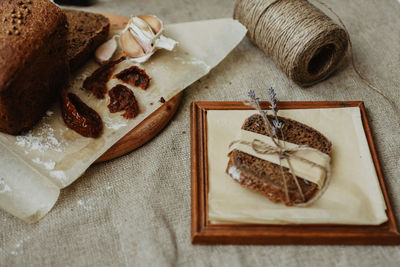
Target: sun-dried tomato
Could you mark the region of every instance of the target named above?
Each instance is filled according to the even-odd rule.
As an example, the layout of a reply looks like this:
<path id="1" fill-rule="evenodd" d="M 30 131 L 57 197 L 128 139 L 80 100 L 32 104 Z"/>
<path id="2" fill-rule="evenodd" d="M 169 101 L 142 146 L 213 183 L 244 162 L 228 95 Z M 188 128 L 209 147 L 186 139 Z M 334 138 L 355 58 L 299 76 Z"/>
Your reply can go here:
<path id="1" fill-rule="evenodd" d="M 65 123 L 69 128 L 86 137 L 90 137 L 95 138 L 99 137 L 102 131 L 103 127 L 103 123 L 101 118 L 97 112 L 88 106 L 76 95 L 72 93 L 67 93 L 63 90 L 61 93 L 62 101 L 62 116 Z"/>
<path id="2" fill-rule="evenodd" d="M 107 92 L 107 83 L 110 79 L 112 75 L 114 68 L 114 66 L 125 60 L 125 57 L 122 57 L 117 60 L 113 61 L 111 61 L 100 67 L 92 73 L 92 75 L 86 78 L 83 84 L 83 88 L 91 92 L 99 99 L 104 99 L 105 95 Z"/>
<path id="3" fill-rule="evenodd" d="M 137 116 L 139 112 L 139 108 L 133 92 L 127 87 L 123 85 L 119 84 L 112 88 L 109 92 L 110 99 L 110 103 L 108 106 L 110 112 L 113 113 L 123 111 L 125 111 L 122 116 L 128 119 L 133 118 Z"/>
<path id="4" fill-rule="evenodd" d="M 118 84 L 111 89 L 108 93 L 110 97 L 110 104 L 107 106 L 111 113 L 122 111 L 126 111 L 122 115 L 124 118 L 131 119 L 135 117 L 139 114 L 139 107 L 132 90 L 122 84 Z"/>
<path id="5" fill-rule="evenodd" d="M 126 69 L 115 75 L 116 78 L 124 82 L 133 86 L 139 87 L 144 90 L 146 90 L 149 86 L 150 81 L 151 79 L 144 70 L 136 66 L 133 66 L 127 69 Z"/>

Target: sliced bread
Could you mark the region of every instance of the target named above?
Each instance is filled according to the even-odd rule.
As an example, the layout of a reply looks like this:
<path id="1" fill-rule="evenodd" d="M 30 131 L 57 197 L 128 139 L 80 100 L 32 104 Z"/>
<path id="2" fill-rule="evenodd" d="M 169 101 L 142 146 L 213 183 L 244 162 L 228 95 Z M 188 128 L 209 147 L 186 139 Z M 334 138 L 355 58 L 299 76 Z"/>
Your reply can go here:
<path id="1" fill-rule="evenodd" d="M 67 56 L 70 66 L 71 71 L 75 70 L 85 63 L 92 55 L 98 46 L 107 40 L 108 34 L 109 34 L 110 24 L 109 20 L 104 15 L 74 10 L 64 10 L 69 26 L 67 38 Z"/>
<path id="2" fill-rule="evenodd" d="M 287 168 L 283 168 L 288 187 L 289 199 L 286 198 L 281 170 L 279 165 L 258 158 L 238 150 L 233 150 L 229 156 L 229 160 L 226 172 L 236 181 L 245 187 L 262 194 L 274 202 L 278 202 L 282 201 L 285 205 L 291 206 L 295 204 L 307 202 L 310 199 L 317 193 L 318 189 L 317 185 L 301 178 L 297 177 L 301 188 L 305 198 L 304 202 L 292 176 Z M 285 141 L 299 145 L 305 145 L 318 150 L 326 154 L 330 155 L 331 151 L 331 142 L 318 131 L 308 126 L 296 121 L 286 118 L 278 117 L 279 121 L 285 123 L 282 132 L 284 133 Z M 265 124 L 261 115 L 255 114 L 245 120 L 242 129 L 269 136 L 266 130 Z M 267 116 L 272 125 L 273 116 Z M 277 135 L 279 139 L 283 139 L 279 131 Z"/>

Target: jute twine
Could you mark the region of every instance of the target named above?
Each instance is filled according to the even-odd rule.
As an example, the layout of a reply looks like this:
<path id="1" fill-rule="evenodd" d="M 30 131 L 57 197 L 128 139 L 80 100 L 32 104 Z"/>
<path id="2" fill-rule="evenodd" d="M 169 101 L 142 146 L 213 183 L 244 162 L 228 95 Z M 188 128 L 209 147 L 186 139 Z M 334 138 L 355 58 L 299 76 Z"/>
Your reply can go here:
<path id="1" fill-rule="evenodd" d="M 286 160 L 289 166 L 290 173 L 295 183 L 300 196 L 302 200 L 300 203 L 296 202 L 293 203 L 294 206 L 307 206 L 313 203 L 320 198 L 320 197 L 325 191 L 330 180 L 330 165 L 327 168 L 321 165 L 302 157 L 297 156 L 294 152 L 303 151 L 311 151 L 315 153 L 323 153 L 318 150 L 312 148 L 307 146 L 300 146 L 291 149 L 287 148 L 278 141 L 280 140 L 273 136 L 272 136 L 275 146 L 269 145 L 260 140 L 255 139 L 251 142 L 239 140 L 236 140 L 230 143 L 229 147 L 231 147 L 235 144 L 240 143 L 246 145 L 250 147 L 256 152 L 260 154 L 271 155 L 277 155 L 279 158 L 279 163 L 282 181 L 283 181 L 285 195 L 287 202 L 291 201 L 287 184 L 288 183 L 282 163 L 283 160 Z M 325 178 L 322 188 L 319 189 L 318 193 L 314 195 L 311 199 L 307 200 L 305 198 L 304 193 L 301 187 L 294 168 L 291 163 L 291 159 L 297 159 L 311 166 L 319 168 L 323 171 L 325 175 L 324 180 Z"/>
<path id="2" fill-rule="evenodd" d="M 260 48 L 285 72 L 288 77 L 301 86 L 310 86 L 326 78 L 336 69 L 346 53 L 349 41 L 345 30 L 337 24 L 320 10 L 305 0 L 238 0 L 235 5 L 234 14 L 234 18 L 237 19 L 248 28 L 248 37 Z"/>
<path id="3" fill-rule="evenodd" d="M 341 19 L 333 10 L 320 0 L 315 0 L 327 8 L 338 19 L 340 26 L 331 19 L 320 10 L 306 0 L 236 0 L 233 16 L 248 28 L 248 37 L 274 61 L 291 80 L 303 87 L 313 85 L 326 78 L 337 69 L 349 47 L 352 66 L 358 76 L 368 87 L 381 95 L 391 106 L 396 113 L 400 125 L 400 112 L 393 101 L 380 89 L 371 83 L 367 77 L 360 72 L 355 63 L 350 35 Z"/>

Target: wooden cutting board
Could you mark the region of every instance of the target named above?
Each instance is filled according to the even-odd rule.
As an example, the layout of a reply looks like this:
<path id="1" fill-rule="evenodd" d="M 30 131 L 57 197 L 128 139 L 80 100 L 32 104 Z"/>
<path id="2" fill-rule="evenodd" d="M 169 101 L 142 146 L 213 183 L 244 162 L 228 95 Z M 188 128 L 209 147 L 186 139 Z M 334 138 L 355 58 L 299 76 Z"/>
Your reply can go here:
<path id="1" fill-rule="evenodd" d="M 146 143 L 154 137 L 166 126 L 173 116 L 178 108 L 182 98 L 183 92 L 181 92 L 166 102 L 127 134 L 95 161 L 95 163 L 103 162 L 109 160 L 116 158 L 130 152 Z M 119 29 L 123 29 L 126 25 L 129 19 L 128 18 L 112 14 L 103 14 L 110 19 L 111 30 Z"/>

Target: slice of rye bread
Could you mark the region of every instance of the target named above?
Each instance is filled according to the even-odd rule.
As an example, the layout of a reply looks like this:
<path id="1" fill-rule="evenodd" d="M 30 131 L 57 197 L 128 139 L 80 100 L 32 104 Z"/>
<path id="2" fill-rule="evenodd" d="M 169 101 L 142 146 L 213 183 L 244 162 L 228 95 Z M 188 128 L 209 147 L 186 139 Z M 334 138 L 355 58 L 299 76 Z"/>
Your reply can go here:
<path id="1" fill-rule="evenodd" d="M 311 199 L 318 191 L 317 185 L 301 178 L 297 177 L 306 201 L 303 201 L 293 178 L 288 168 L 283 167 L 284 173 L 287 183 L 289 196 L 289 200 L 286 199 L 285 191 L 280 166 L 276 164 L 258 158 L 237 150 L 233 150 L 229 155 L 229 161 L 226 171 L 236 181 L 245 187 L 262 194 L 274 202 L 282 202 L 289 207 L 295 204 L 304 203 Z M 286 118 L 278 117 L 279 121 L 285 123 L 282 132 L 284 133 L 285 141 L 299 145 L 305 145 L 318 150 L 326 154 L 330 155 L 332 146 L 330 141 L 318 131 L 308 126 L 296 121 Z M 246 119 L 242 127 L 242 129 L 269 136 L 266 130 L 264 121 L 261 115 L 255 114 Z M 277 137 L 282 140 L 281 134 L 278 130 Z M 268 116 L 270 123 L 275 118 Z"/>
<path id="2" fill-rule="evenodd" d="M 66 15 L 68 24 L 67 47 L 67 57 L 70 64 L 70 70 L 73 71 L 83 65 L 92 55 L 98 46 L 105 42 L 108 37 L 110 26 L 109 20 L 104 15 L 74 10 L 63 10 Z"/>

